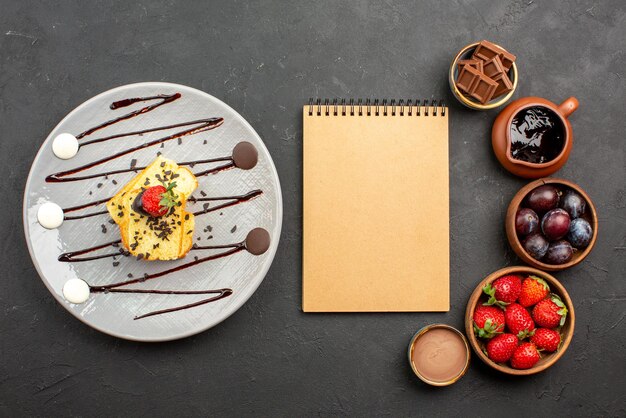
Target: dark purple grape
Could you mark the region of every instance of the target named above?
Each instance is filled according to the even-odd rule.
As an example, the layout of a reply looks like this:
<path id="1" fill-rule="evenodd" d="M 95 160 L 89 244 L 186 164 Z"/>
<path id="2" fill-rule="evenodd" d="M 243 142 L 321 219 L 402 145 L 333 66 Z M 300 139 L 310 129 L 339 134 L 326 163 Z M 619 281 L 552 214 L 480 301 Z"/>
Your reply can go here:
<path id="1" fill-rule="evenodd" d="M 567 238 L 573 247 L 580 249 L 588 246 L 592 238 L 593 234 L 593 230 L 590 224 L 585 219 L 581 218 L 577 218 L 572 221 L 570 225 L 568 235 L 567 233 Z"/>
<path id="2" fill-rule="evenodd" d="M 572 259 L 573 253 L 573 249 L 571 245 L 567 240 L 562 240 L 551 243 L 545 256 L 545 262 L 549 264 L 556 264 L 558 265 L 566 263 Z"/>
<path id="3" fill-rule="evenodd" d="M 522 242 L 523 247 L 528 254 L 535 259 L 538 260 L 542 259 L 546 253 L 549 247 L 549 243 L 544 236 L 539 233 L 534 234 L 529 236 Z"/>
<path id="4" fill-rule="evenodd" d="M 579 194 L 572 190 L 568 190 L 562 196 L 559 203 L 559 207 L 565 210 L 570 215 L 571 219 L 575 219 L 581 217 L 585 213 L 586 207 L 586 201 Z"/>
<path id="5" fill-rule="evenodd" d="M 515 224 L 517 234 L 524 236 L 529 235 L 537 231 L 539 226 L 539 218 L 537 214 L 531 209 L 527 208 L 519 209 L 516 215 Z"/>
<path id="6" fill-rule="evenodd" d="M 568 232 L 570 224 L 570 218 L 568 213 L 564 209 L 556 208 L 558 209 L 553 209 L 546 213 L 542 219 L 541 226 L 544 236 L 550 241 L 558 240 L 564 237 Z"/>
<path id="7" fill-rule="evenodd" d="M 527 205 L 538 214 L 542 214 L 552 209 L 556 208 L 559 202 L 559 191 L 554 186 L 548 185 L 543 185 L 536 188 L 530 192 L 527 198 Z"/>

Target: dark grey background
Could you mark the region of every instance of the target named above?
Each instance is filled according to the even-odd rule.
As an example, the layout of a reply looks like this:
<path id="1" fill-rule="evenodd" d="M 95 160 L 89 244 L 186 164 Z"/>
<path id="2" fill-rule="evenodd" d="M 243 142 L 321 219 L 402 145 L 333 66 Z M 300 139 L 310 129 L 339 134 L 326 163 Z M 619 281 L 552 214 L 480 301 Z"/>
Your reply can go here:
<path id="1" fill-rule="evenodd" d="M 344 1 L 340 2 L 144 2 L 54 2 L 1 0 L 0 5 L 0 142 L 2 289 L 0 293 L 0 415 L 258 415 L 262 416 L 343 415 L 489 415 L 508 410 L 514 415 L 625 416 L 626 308 L 625 84 L 626 5 L 623 1 L 423 2 Z M 282 182 L 285 212 L 282 240 L 273 267 L 257 292 L 240 311 L 216 328 L 186 340 L 162 344 L 142 344 L 113 339 L 80 323 L 55 302 L 37 276 L 24 242 L 20 203 L 29 166 L 41 142 L 60 119 L 92 95 L 126 83 L 161 80 L 185 84 L 211 93 L 239 111 L 261 135 L 273 156 Z M 451 311 L 445 314 L 348 314 L 306 315 L 301 312 L 301 105 L 311 97 L 444 98 L 450 104 L 451 260 Z M 490 126 L 498 111 L 471 112 L 454 102 L 445 79 L 450 61 L 460 47 L 486 37 L 517 54 L 521 81 L 516 96 L 539 95 L 558 102 L 574 94 L 582 103 L 572 118 L 576 141 L 569 162 L 557 175 L 578 183 L 594 198 L 600 217 L 600 235 L 594 251 L 581 265 L 556 275 L 569 290 L 577 311 L 576 335 L 566 355 L 552 369 L 537 376 L 515 379 L 494 373 L 475 358 L 467 375 L 454 386 L 443 389 L 429 388 L 413 376 L 405 357 L 407 343 L 419 326 L 440 321 L 462 328 L 466 300 L 477 282 L 491 271 L 519 262 L 506 243 L 502 221 L 509 200 L 525 182 L 508 174 L 497 164 L 490 147 Z"/>

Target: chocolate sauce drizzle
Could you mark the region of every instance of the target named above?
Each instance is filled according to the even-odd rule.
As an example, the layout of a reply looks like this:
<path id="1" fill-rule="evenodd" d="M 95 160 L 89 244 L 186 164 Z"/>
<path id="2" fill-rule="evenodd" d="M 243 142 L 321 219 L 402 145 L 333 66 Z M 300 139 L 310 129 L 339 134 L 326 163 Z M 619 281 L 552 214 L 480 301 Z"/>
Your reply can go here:
<path id="1" fill-rule="evenodd" d="M 196 216 L 233 206 L 237 204 L 251 200 L 259 195 L 264 194 L 262 190 L 256 189 L 258 190 L 253 190 L 243 195 L 219 197 L 207 197 L 197 198 L 192 196 L 187 200 L 192 203 L 206 201 L 214 201 L 229 200 L 231 201 L 214 207 L 206 207 L 208 208 L 192 213 Z M 100 205 L 110 200 L 112 198 L 106 198 L 68 208 L 63 209 L 64 213 L 77 211 L 86 208 Z M 64 220 L 75 220 L 82 219 L 108 213 L 109 212 L 105 210 L 82 215 L 64 216 Z"/>
<path id="2" fill-rule="evenodd" d="M 90 287 L 95 291 L 104 291 L 146 281 L 155 279 L 171 273 L 177 272 L 202 263 L 226 257 L 239 252 L 245 250 L 245 240 L 239 243 L 230 245 L 225 247 L 230 249 L 221 253 L 210 255 L 175 267 L 151 274 L 146 274 L 141 277 L 119 282 L 101 286 Z"/>
<path id="3" fill-rule="evenodd" d="M 152 316 L 183 310 L 199 306 L 228 297 L 233 293 L 232 289 L 227 288 L 212 290 L 184 291 L 166 290 L 140 289 L 118 289 L 118 288 L 102 290 L 94 287 L 90 287 L 90 291 L 96 293 L 118 293 L 141 294 L 155 294 L 178 295 L 218 294 L 215 296 L 192 303 L 176 307 L 159 310 L 140 315 L 134 317 L 134 321 Z"/>
<path id="4" fill-rule="evenodd" d="M 208 159 L 177 163 L 180 166 L 188 166 L 193 167 L 197 165 L 226 161 L 231 161 L 230 163 L 197 173 L 193 173 L 195 177 L 198 177 L 219 172 L 234 167 L 234 163 L 232 161 L 232 157 L 220 157 L 218 158 Z M 65 182 L 85 180 L 101 177 L 108 177 L 112 175 L 133 172 L 137 172 L 148 167 L 145 166 L 139 166 L 126 169 L 113 170 L 108 172 L 96 173 L 88 175 L 71 177 L 53 181 L 54 182 Z"/>
<path id="5" fill-rule="evenodd" d="M 109 201 L 110 197 L 105 199 L 102 199 L 87 203 L 67 208 L 62 209 L 64 214 L 70 212 L 78 211 L 86 208 L 100 205 Z M 109 213 L 105 210 L 103 211 L 95 212 L 82 215 L 68 216 L 64 215 L 64 220 L 73 220 L 86 218 Z"/>
<path id="6" fill-rule="evenodd" d="M 58 257 L 58 261 L 63 262 L 81 262 L 120 256 L 125 256 L 130 255 L 122 249 L 116 252 L 84 257 L 77 257 L 79 256 L 105 248 L 110 246 L 115 247 L 119 246 L 122 240 L 118 240 L 75 251 L 63 253 Z M 190 251 L 197 250 L 211 250 L 218 249 L 231 248 L 235 245 L 230 244 L 224 245 L 200 246 L 194 243 Z"/>
<path id="7" fill-rule="evenodd" d="M 108 121 L 87 130 L 79 134 L 76 138 L 80 139 L 97 131 L 121 121 L 129 119 L 144 113 L 149 112 L 165 104 L 175 101 L 181 97 L 181 93 L 177 93 L 170 95 L 159 95 L 140 98 L 130 98 L 114 102 L 110 105 L 110 109 L 115 110 L 119 108 L 126 107 L 138 102 L 154 100 L 159 100 L 159 102 L 145 107 L 114 119 Z"/>
<path id="8" fill-rule="evenodd" d="M 222 197 L 218 198 L 212 197 L 194 198 L 193 196 L 188 199 L 192 202 L 205 201 L 227 200 L 231 201 L 212 207 L 208 207 L 202 210 L 194 212 L 193 213 L 194 216 L 198 216 L 207 213 L 212 212 L 229 207 L 236 205 L 240 203 L 249 201 L 263 194 L 262 190 L 256 189 L 258 190 L 253 190 L 243 195 L 236 196 Z"/>
<path id="9" fill-rule="evenodd" d="M 122 242 L 120 240 L 110 242 L 98 245 L 84 249 L 71 252 L 67 252 L 62 254 L 58 257 L 58 261 L 63 262 L 81 262 L 94 260 L 118 256 L 125 255 L 125 253 L 120 251 L 113 253 L 109 253 L 100 255 L 83 257 L 77 258 L 79 256 L 111 246 L 116 247 Z"/>
<path id="10" fill-rule="evenodd" d="M 86 176 L 66 177 L 81 172 L 105 163 L 136 151 L 150 147 L 178 138 L 210 130 L 220 126 L 225 119 L 219 117 L 217 118 L 208 118 L 192 122 L 199 125 L 193 128 L 184 130 L 128 149 L 124 150 L 112 155 L 78 167 L 73 169 L 52 174 L 46 177 L 46 182 L 69 182 L 93 178 L 93 176 Z M 120 172 L 120 170 L 115 170 L 110 172 L 100 173 L 94 177 L 106 176 Z"/>

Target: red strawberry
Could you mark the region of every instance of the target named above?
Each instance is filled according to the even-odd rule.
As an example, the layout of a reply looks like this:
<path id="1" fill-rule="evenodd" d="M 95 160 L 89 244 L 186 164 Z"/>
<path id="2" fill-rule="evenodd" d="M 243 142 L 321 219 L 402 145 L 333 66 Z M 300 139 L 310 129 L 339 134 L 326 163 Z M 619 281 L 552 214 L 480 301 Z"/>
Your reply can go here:
<path id="1" fill-rule="evenodd" d="M 524 307 L 530 307 L 548 296 L 550 289 L 547 283 L 542 279 L 536 276 L 530 275 L 522 282 L 522 288 L 518 300 L 519 304 Z"/>
<path id="2" fill-rule="evenodd" d="M 561 341 L 561 337 L 558 331 L 550 329 L 544 328 L 538 328 L 533 335 L 530 340 L 538 349 L 543 350 L 547 352 L 553 352 L 557 350 Z"/>
<path id="3" fill-rule="evenodd" d="M 499 308 L 492 306 L 476 306 L 473 317 L 475 334 L 479 337 L 486 338 L 491 338 L 498 334 L 503 332 L 505 323 L 505 316 L 503 311 Z"/>
<path id="4" fill-rule="evenodd" d="M 508 275 L 499 278 L 492 283 L 485 285 L 482 291 L 490 297 L 488 301 L 483 305 L 491 305 L 496 304 L 503 306 L 516 301 L 521 291 L 521 284 L 522 282 L 520 277 L 516 275 Z"/>
<path id="5" fill-rule="evenodd" d="M 145 189 L 141 195 L 141 209 L 149 215 L 153 217 L 160 217 L 166 215 L 170 209 L 178 204 L 177 199 L 178 196 L 174 194 L 173 189 L 176 185 L 176 182 L 172 182 L 167 187 L 167 188 L 161 185 L 153 186 Z"/>
<path id="6" fill-rule="evenodd" d="M 526 342 L 518 346 L 511 358 L 511 366 L 516 369 L 530 369 L 539 361 L 540 357 L 539 353 L 536 348 L 534 344 Z"/>
<path id="7" fill-rule="evenodd" d="M 520 305 L 516 303 L 512 303 L 506 307 L 505 311 L 506 325 L 511 333 L 515 335 L 520 339 L 525 339 L 528 335 L 532 335 L 532 331 L 535 329 L 535 325 L 528 311 Z"/>
<path id="8" fill-rule="evenodd" d="M 496 336 L 489 341 L 486 346 L 487 356 L 495 362 L 502 363 L 508 361 L 512 356 L 518 345 L 519 340 L 514 334 L 505 333 Z"/>
<path id="9" fill-rule="evenodd" d="M 568 311 L 564 304 L 558 295 L 552 294 L 550 297 L 539 302 L 535 305 L 532 311 L 532 318 L 538 326 L 546 328 L 554 328 L 564 325 Z"/>

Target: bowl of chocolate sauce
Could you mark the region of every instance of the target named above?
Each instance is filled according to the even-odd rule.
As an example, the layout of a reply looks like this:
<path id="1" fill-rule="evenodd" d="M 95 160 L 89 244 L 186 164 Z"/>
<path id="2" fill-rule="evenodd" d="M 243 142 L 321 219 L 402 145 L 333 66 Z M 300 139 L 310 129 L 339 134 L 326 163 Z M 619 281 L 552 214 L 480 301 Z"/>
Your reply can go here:
<path id="1" fill-rule="evenodd" d="M 420 380 L 432 386 L 448 386 L 459 380 L 466 372 L 469 366 L 470 358 L 470 351 L 469 344 L 463 333 L 451 326 L 444 324 L 431 324 L 420 329 L 411 339 L 408 350 L 408 360 L 413 371 Z"/>
<path id="2" fill-rule="evenodd" d="M 515 175 L 526 178 L 539 178 L 551 175 L 560 169 L 567 161 L 573 144 L 573 130 L 568 118 L 578 107 L 578 100 L 572 96 L 559 105 L 539 97 L 525 97 L 512 102 L 501 111 L 494 122 L 492 130 L 492 144 L 495 155 L 504 168 Z"/>

